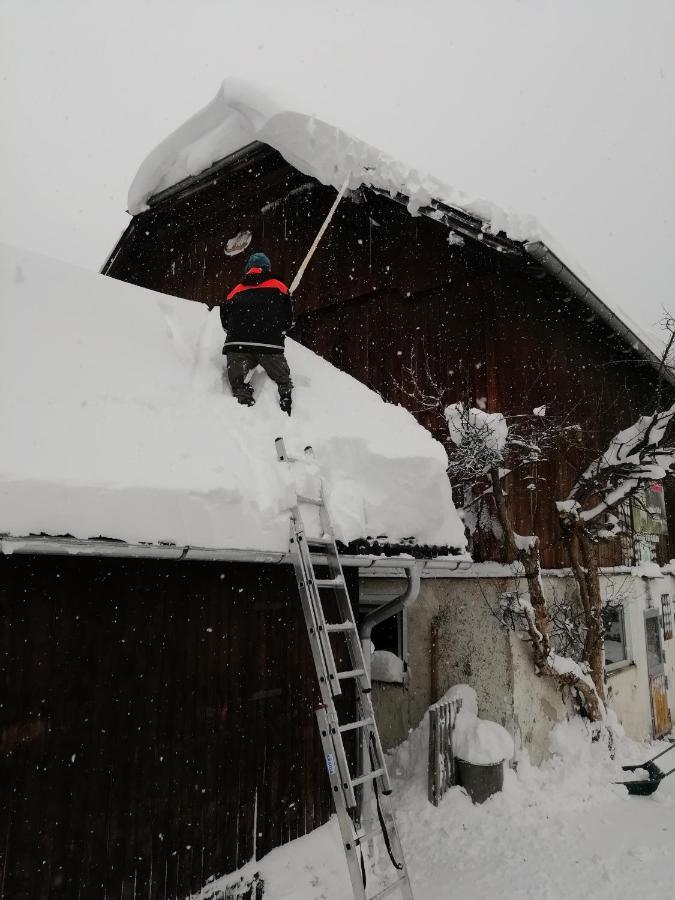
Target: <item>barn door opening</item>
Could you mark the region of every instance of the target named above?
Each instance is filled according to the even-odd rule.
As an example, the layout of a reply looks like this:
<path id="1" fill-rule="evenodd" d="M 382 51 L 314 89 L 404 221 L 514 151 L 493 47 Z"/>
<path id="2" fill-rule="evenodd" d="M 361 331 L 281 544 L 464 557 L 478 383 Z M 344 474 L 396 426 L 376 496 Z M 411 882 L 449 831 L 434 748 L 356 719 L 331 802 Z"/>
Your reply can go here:
<path id="1" fill-rule="evenodd" d="M 650 609 L 645 612 L 645 630 L 648 673 L 653 729 L 653 737 L 657 739 L 669 733 L 672 727 L 672 721 L 669 707 L 667 678 L 664 669 L 664 657 L 660 622 L 658 610 Z"/>

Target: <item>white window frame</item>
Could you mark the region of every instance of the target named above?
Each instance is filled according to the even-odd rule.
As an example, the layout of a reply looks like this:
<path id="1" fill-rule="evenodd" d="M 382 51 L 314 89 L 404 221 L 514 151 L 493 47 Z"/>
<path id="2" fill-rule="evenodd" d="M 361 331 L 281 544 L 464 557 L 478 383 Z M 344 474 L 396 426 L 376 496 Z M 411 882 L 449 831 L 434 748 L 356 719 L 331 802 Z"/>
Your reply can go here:
<path id="1" fill-rule="evenodd" d="M 629 610 L 625 604 L 621 603 L 615 608 L 620 611 L 623 625 L 623 634 L 625 649 L 625 659 L 609 663 L 605 655 L 605 669 L 608 674 L 624 669 L 634 664 L 633 648 L 630 621 Z M 604 638 L 603 640 L 603 649 L 604 647 Z"/>
<path id="2" fill-rule="evenodd" d="M 401 593 L 402 589 L 399 585 L 392 585 L 391 590 L 384 590 L 372 591 L 368 590 L 368 579 L 366 578 L 360 583 L 359 600 L 359 606 L 361 613 L 370 612 L 389 602 Z M 397 654 L 403 661 L 404 676 L 408 669 L 409 644 L 408 637 L 408 610 L 406 605 L 396 616 L 400 616 L 399 647 Z M 375 649 L 380 649 L 375 642 Z"/>

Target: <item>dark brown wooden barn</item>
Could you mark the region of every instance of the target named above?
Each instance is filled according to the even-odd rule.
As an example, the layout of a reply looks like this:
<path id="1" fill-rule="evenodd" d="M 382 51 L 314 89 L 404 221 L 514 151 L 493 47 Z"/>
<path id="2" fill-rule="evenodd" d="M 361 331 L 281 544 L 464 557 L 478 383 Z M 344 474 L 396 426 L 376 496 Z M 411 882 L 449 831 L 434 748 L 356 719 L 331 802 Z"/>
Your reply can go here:
<path id="1" fill-rule="evenodd" d="M 150 549 L 146 558 L 127 557 L 119 546 L 111 557 L 77 555 L 65 540 L 61 552 L 0 554 L 0 676 L 3 700 L 0 709 L 0 895 L 15 900 L 146 897 L 150 900 L 187 896 L 200 890 L 209 878 L 232 871 L 325 822 L 331 813 L 331 800 L 314 713 L 319 697 L 292 565 L 156 559 Z M 263 885 L 248 883 L 230 897 L 262 898 Z M 358 601 L 357 569 L 346 570 L 351 595 Z"/>
<path id="2" fill-rule="evenodd" d="M 291 566 L 156 559 L 16 555 L 0 557 L 3 695 L 10 699 L 0 710 L 2 805 L 0 813 L 0 899 L 186 897 L 212 876 L 228 872 L 326 820 L 331 808 L 314 721 L 314 675 Z M 393 402 L 407 406 L 443 440 L 446 433 L 438 419 L 420 410 L 415 389 L 429 377 L 443 389 L 446 403 L 470 398 L 490 410 L 514 414 L 545 405 L 552 411 L 596 420 L 591 442 L 597 447 L 649 405 L 656 388 L 658 360 L 543 244 L 525 245 L 484 230 L 482 221 L 435 201 L 412 217 L 406 199 L 363 187 L 344 199 L 294 299 L 301 341 Z M 135 215 L 104 267 L 105 275 L 212 306 L 221 302 L 241 274 L 245 247 L 267 251 L 280 277 L 290 282 L 335 197 L 335 191 L 298 171 L 269 146 L 256 142 L 151 199 L 147 211 Z M 564 565 L 552 500 L 564 495 L 573 475 L 558 458 L 543 467 L 535 491 L 510 491 L 520 532 L 541 535 L 545 567 Z M 622 562 L 618 544 L 602 562 Z M 656 550 L 669 557 L 665 534 Z M 489 554 L 490 546 L 476 545 L 476 554 Z"/>
<path id="3" fill-rule="evenodd" d="M 593 423 L 586 440 L 597 449 L 653 403 L 659 360 L 543 243 L 523 244 L 486 231 L 481 221 L 434 200 L 413 217 L 406 208 L 407 198 L 362 187 L 342 202 L 295 296 L 302 342 L 391 401 L 409 407 L 442 441 L 448 435 L 441 418 L 421 411 L 415 395 L 430 377 L 442 389 L 445 403 L 471 398 L 491 410 L 515 415 L 545 404 L 549 413 Z M 334 190 L 301 173 L 268 145 L 255 143 L 150 199 L 148 209 L 134 217 L 103 269 L 104 274 L 159 291 L 210 304 L 219 304 L 240 276 L 244 256 L 230 252 L 250 239 L 250 249 L 265 249 L 281 277 L 290 282 L 335 197 Z M 553 500 L 565 496 L 575 474 L 561 456 L 542 465 L 535 491 L 511 485 L 510 494 L 520 532 L 540 534 L 544 567 L 565 565 Z M 632 563 L 632 542 L 606 547 L 603 564 Z M 669 559 L 668 536 L 662 533 L 653 549 L 660 559 Z M 478 559 L 491 554 L 491 546 L 476 544 Z"/>

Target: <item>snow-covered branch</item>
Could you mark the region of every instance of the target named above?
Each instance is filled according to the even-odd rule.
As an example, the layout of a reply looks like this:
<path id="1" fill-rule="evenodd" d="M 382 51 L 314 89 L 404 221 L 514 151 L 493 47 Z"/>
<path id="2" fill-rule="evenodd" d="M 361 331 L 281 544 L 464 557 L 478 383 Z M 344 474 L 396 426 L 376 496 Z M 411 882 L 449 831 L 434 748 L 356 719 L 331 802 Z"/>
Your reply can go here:
<path id="1" fill-rule="evenodd" d="M 661 481 L 675 470 L 675 446 L 665 438 L 675 416 L 675 403 L 666 409 L 646 416 L 640 416 L 635 423 L 619 432 L 611 440 L 606 450 L 593 461 L 580 476 L 570 492 L 566 501 L 558 504 L 558 509 L 562 517 L 569 519 L 572 514 L 588 525 L 596 523 L 606 514 L 612 511 L 646 484 Z"/>

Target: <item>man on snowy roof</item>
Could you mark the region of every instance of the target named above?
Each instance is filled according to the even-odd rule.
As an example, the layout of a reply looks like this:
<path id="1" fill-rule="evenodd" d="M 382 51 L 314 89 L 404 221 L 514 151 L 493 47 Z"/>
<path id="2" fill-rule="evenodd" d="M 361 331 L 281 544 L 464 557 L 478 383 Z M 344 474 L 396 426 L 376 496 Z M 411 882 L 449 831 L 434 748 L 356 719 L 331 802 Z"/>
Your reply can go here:
<path id="1" fill-rule="evenodd" d="M 221 323 L 227 335 L 223 350 L 227 360 L 227 373 L 233 394 L 240 404 L 251 406 L 255 403 L 252 386 L 246 382 L 247 375 L 259 364 L 278 387 L 281 409 L 290 415 L 291 411 L 292 382 L 289 367 L 284 352 L 285 337 L 293 322 L 292 304 L 288 287 L 281 281 L 270 274 L 271 264 L 265 253 L 255 252 L 247 260 L 242 281 L 230 291 L 225 301 L 220 307 Z"/>

